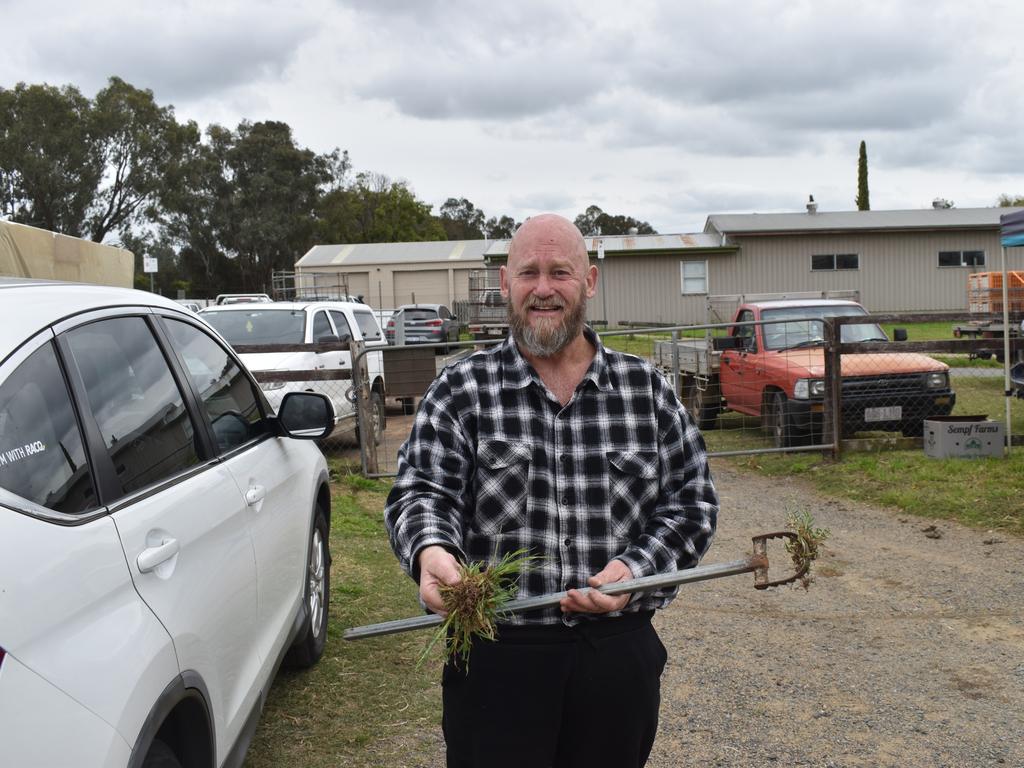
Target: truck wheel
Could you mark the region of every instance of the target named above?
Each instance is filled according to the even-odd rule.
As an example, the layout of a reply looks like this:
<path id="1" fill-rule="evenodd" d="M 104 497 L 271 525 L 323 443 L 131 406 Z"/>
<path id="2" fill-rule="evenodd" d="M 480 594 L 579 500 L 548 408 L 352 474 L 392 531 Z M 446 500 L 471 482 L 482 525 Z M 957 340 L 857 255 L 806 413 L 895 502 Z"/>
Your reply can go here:
<path id="1" fill-rule="evenodd" d="M 801 433 L 795 429 L 787 407 L 787 400 L 784 394 L 777 391 L 772 399 L 770 415 L 770 426 L 774 447 L 779 448 L 786 448 L 809 444 L 811 434 Z"/>
<path id="2" fill-rule="evenodd" d="M 685 399 L 685 406 L 698 426 L 702 430 L 714 429 L 717 425 L 717 420 L 720 410 L 720 400 L 719 387 L 717 381 L 709 381 L 706 387 L 702 390 L 698 385 L 696 379 L 690 378 L 687 383 Z"/>

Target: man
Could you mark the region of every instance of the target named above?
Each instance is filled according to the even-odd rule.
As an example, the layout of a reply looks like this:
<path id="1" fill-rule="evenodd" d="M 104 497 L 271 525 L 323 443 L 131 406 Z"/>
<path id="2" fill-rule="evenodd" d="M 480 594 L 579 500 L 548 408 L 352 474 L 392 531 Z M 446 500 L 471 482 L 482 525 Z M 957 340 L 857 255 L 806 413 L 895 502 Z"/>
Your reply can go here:
<path id="1" fill-rule="evenodd" d="M 458 581 L 458 561 L 492 561 L 524 547 L 541 558 L 520 580 L 519 598 L 568 590 L 561 606 L 512 616 L 499 626 L 497 642 L 475 641 L 468 665 L 447 664 L 443 674 L 443 723 L 449 767 L 643 766 L 654 742 L 660 697 L 659 681 L 667 655 L 650 622 L 654 610 L 668 605 L 676 590 L 613 597 L 580 589 L 695 566 L 711 542 L 718 504 L 700 434 L 663 378 L 641 359 L 607 350 L 584 324 L 587 300 L 595 295 L 598 275 L 577 228 L 563 217 L 547 214 L 528 219 L 515 234 L 501 276 L 501 291 L 508 301 L 511 336 L 506 342 L 447 367 L 423 397 L 409 440 L 400 450 L 398 476 L 384 511 L 392 545 L 403 567 L 418 581 L 421 599 L 431 611 L 445 614 L 438 586 Z"/>

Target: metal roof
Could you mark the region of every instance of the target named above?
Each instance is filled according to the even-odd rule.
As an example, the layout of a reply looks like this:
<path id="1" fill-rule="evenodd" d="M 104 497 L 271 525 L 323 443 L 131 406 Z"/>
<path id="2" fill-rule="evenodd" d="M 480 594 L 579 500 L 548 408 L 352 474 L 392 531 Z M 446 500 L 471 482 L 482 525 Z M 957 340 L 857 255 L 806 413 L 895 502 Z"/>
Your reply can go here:
<path id="1" fill-rule="evenodd" d="M 605 235 L 598 237 L 592 236 L 584 237 L 589 254 L 597 254 L 598 244 L 603 239 L 605 254 L 618 253 L 645 252 L 716 249 L 722 248 L 720 238 L 712 234 L 698 233 L 683 234 L 623 235 Z M 486 252 L 487 258 L 496 257 L 507 257 L 510 240 L 498 240 L 493 242 Z M 735 250 L 735 246 L 726 246 L 728 250 Z"/>
<path id="2" fill-rule="evenodd" d="M 1001 215 L 1023 209 L 991 207 L 987 208 L 963 208 L 875 211 L 854 211 L 787 213 L 711 214 L 706 221 L 705 233 L 715 232 L 725 235 L 801 232 L 887 230 L 983 229 L 998 228 Z"/>
<path id="3" fill-rule="evenodd" d="M 434 262 L 482 262 L 487 248 L 494 241 L 484 240 L 463 240 L 459 241 L 439 241 L 318 245 L 311 248 L 296 264 L 297 268 L 330 267 L 343 267 L 389 263 L 412 264 Z"/>

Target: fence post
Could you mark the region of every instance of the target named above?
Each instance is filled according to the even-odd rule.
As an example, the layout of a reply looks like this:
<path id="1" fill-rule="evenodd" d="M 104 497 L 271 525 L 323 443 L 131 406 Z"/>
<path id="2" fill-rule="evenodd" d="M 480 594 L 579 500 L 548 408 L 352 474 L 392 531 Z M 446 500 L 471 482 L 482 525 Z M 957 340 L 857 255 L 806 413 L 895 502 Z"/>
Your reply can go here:
<path id="1" fill-rule="evenodd" d="M 842 318 L 826 319 L 823 324 L 825 333 L 824 366 L 825 397 L 823 419 L 823 442 L 832 444 L 832 459 L 839 460 L 841 453 L 842 422 L 841 417 L 842 410 L 841 363 L 840 347 Z"/>
<path id="2" fill-rule="evenodd" d="M 350 355 L 352 363 L 353 389 L 355 396 L 356 413 L 359 425 L 360 449 L 364 474 L 378 474 L 378 461 L 375 418 L 373 408 L 365 351 L 365 345 L 361 342 L 354 340 L 350 344 Z"/>

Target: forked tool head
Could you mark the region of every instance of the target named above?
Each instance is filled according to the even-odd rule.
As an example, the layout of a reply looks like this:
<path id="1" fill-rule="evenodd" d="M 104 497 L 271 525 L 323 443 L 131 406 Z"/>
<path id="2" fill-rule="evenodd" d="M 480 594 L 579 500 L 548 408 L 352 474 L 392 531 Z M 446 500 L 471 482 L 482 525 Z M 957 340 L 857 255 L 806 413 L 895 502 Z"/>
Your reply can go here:
<path id="1" fill-rule="evenodd" d="M 785 578 L 770 580 L 768 575 L 769 563 L 767 553 L 767 543 L 769 539 L 789 539 L 794 546 L 799 546 L 799 539 L 796 533 L 789 531 L 780 531 L 752 536 L 754 554 L 753 561 L 759 561 L 754 571 L 756 589 L 763 589 L 795 582 L 803 577 L 809 570 L 811 563 L 807 560 L 801 560 L 798 569 L 793 573 Z"/>

